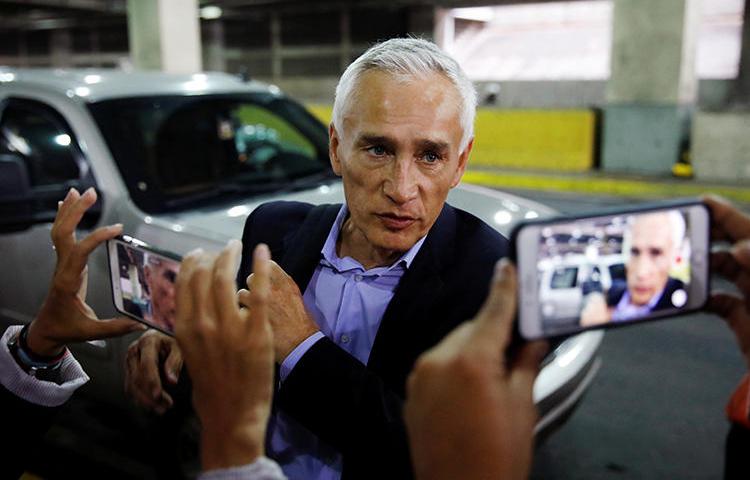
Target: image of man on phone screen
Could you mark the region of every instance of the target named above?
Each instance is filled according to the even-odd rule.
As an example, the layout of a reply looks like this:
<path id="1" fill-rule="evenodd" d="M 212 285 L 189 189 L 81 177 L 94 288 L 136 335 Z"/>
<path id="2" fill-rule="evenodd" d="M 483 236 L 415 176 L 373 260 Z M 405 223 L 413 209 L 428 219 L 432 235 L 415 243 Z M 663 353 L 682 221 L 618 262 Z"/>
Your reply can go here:
<path id="1" fill-rule="evenodd" d="M 150 323 L 169 331 L 174 331 L 174 321 L 176 313 L 175 296 L 175 282 L 180 263 L 147 253 L 140 255 L 134 250 L 118 244 L 119 255 L 123 264 L 128 270 L 121 270 L 121 280 L 124 290 L 129 292 L 129 299 L 125 299 L 123 303 L 126 311 Z"/>
<path id="2" fill-rule="evenodd" d="M 581 325 L 594 325 L 611 321 L 618 322 L 642 318 L 653 312 L 665 309 L 683 307 L 687 302 L 687 295 L 684 281 L 674 276 L 678 272 L 689 278 L 689 269 L 685 247 L 686 222 L 680 211 L 674 211 L 644 214 L 629 217 L 623 239 L 623 253 L 626 271 L 626 281 L 614 281 L 605 296 L 596 294 L 588 298 L 581 315 Z"/>

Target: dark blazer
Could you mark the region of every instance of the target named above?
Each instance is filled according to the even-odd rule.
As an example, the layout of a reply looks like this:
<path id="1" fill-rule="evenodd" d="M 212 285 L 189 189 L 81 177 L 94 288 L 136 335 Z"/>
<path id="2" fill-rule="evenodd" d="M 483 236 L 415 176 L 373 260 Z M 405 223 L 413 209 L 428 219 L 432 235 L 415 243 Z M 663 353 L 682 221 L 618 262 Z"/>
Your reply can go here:
<path id="1" fill-rule="evenodd" d="M 0 412 L 3 412 L 3 428 L 4 444 L 0 469 L 0 478 L 6 479 L 17 479 L 23 474 L 31 454 L 42 437 L 51 425 L 60 407 L 44 407 L 26 401 L 20 398 L 0 385 Z"/>
<path id="2" fill-rule="evenodd" d="M 508 240 L 476 217 L 446 204 L 410 267 L 401 280 L 384 314 L 367 365 L 361 363 L 327 338 L 321 339 L 300 359 L 277 393 L 276 402 L 279 407 L 344 455 L 343 478 L 411 478 L 412 474 L 405 428 L 401 413 L 407 377 L 417 357 L 435 344 L 460 323 L 474 316 L 485 299 L 496 261 L 508 253 Z M 341 205 L 314 206 L 296 202 L 275 202 L 259 206 L 247 219 L 243 235 L 243 257 L 238 278 L 241 286 L 250 271 L 253 249 L 260 241 L 268 244 L 275 259 L 304 292 L 319 261 L 322 247 Z"/>
<path id="3" fill-rule="evenodd" d="M 671 301 L 672 294 L 679 289 L 684 289 L 685 287 L 684 283 L 680 280 L 670 277 L 669 277 L 664 289 L 658 301 L 650 311 L 656 311 L 671 308 L 675 308 Z M 619 302 L 627 289 L 627 285 L 625 281 L 615 281 L 607 293 L 607 304 L 610 306 L 616 306 Z"/>

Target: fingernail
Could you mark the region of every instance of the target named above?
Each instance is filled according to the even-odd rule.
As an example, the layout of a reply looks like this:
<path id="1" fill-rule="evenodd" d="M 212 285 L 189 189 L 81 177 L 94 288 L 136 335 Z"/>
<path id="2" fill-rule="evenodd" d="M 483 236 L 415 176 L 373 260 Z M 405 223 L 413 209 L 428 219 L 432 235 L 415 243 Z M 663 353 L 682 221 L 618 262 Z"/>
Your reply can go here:
<path id="1" fill-rule="evenodd" d="M 169 371 L 167 375 L 168 375 L 168 379 L 173 383 L 177 383 L 178 379 L 178 378 L 175 372 L 173 371 Z"/>
<path id="2" fill-rule="evenodd" d="M 93 194 L 94 192 L 94 187 L 89 187 L 84 193 L 85 196 L 89 196 Z"/>
<path id="3" fill-rule="evenodd" d="M 195 256 L 199 255 L 203 253 L 203 249 L 201 248 L 197 248 L 187 252 L 189 253 L 185 256 Z"/>
<path id="4" fill-rule="evenodd" d="M 66 195 L 64 199 L 64 201 L 69 199 L 72 195 L 75 189 L 72 187 L 71 187 Z"/>
<path id="5" fill-rule="evenodd" d="M 114 231 L 119 230 L 120 230 L 123 228 L 123 224 L 121 223 L 117 223 L 110 226 L 110 230 Z"/>
<path id="6" fill-rule="evenodd" d="M 509 265 L 509 261 L 507 258 L 503 257 L 495 264 L 494 279 L 495 281 L 503 279 L 507 271 Z"/>
<path id="7" fill-rule="evenodd" d="M 270 251 L 267 245 L 262 243 L 257 245 L 256 250 L 259 259 L 262 260 L 269 260 L 270 258 Z"/>

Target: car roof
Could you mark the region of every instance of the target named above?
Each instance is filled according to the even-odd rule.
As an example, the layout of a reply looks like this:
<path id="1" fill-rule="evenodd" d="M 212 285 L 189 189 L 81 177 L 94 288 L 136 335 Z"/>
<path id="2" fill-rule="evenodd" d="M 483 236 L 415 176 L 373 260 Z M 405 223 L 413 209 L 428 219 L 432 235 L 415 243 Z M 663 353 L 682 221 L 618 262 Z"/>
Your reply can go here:
<path id="1" fill-rule="evenodd" d="M 17 85 L 43 89 L 72 97 L 76 96 L 87 102 L 96 102 L 102 100 L 142 96 L 169 95 L 215 94 L 245 92 L 267 92 L 279 95 L 280 90 L 274 86 L 255 81 L 246 82 L 235 76 L 216 72 L 189 74 L 172 74 L 160 72 L 140 71 L 131 72 L 112 69 L 16 69 L 0 67 L 0 85 L 13 83 Z"/>

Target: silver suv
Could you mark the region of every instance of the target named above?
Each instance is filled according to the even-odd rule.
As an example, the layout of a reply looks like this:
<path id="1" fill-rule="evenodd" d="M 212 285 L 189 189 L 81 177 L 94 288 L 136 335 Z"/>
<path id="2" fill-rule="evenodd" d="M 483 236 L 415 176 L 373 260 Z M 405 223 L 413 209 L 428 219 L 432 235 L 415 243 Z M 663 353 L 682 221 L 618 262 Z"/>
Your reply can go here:
<path id="1" fill-rule="evenodd" d="M 240 238 L 246 215 L 261 203 L 280 199 L 319 203 L 342 202 L 344 189 L 329 168 L 326 127 L 275 87 L 222 74 L 175 75 L 110 71 L 14 70 L 0 69 L 0 253 L 5 271 L 0 277 L 0 320 L 4 326 L 31 321 L 42 301 L 54 266 L 50 229 L 57 202 L 71 186 L 97 189 L 100 200 L 84 219 L 80 235 L 100 225 L 121 222 L 125 232 L 163 249 L 183 254 L 196 247 L 219 250 L 230 238 Z M 591 382 L 599 366 L 598 351 L 603 334 L 593 331 L 562 342 L 549 356 L 533 390 L 541 415 L 537 430 L 546 430 L 568 416 Z M 72 349 L 93 379 L 81 394 L 97 404 L 135 414 L 123 392 L 125 354 L 132 337 L 78 345 Z M 514 221 L 552 213 L 547 207 L 518 197 L 470 185 L 462 185 L 450 192 L 449 203 L 473 213 L 506 235 Z M 114 315 L 105 252 L 101 249 L 89 260 L 89 303 L 102 316 Z"/>

